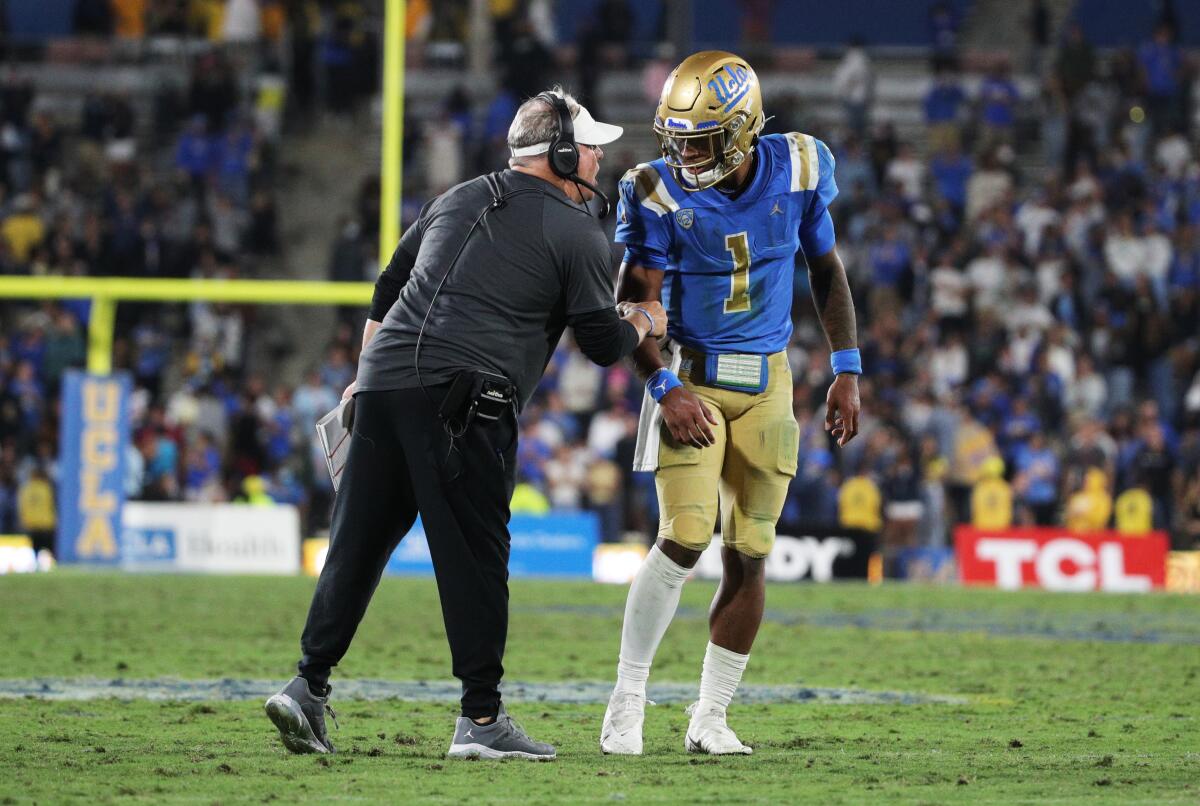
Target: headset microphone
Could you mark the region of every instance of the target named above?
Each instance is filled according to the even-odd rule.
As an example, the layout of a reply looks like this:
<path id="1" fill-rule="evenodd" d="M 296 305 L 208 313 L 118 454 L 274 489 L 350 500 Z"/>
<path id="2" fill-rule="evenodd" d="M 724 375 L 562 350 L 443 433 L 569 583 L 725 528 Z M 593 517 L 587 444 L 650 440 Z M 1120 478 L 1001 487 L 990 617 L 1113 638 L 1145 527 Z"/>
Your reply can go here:
<path id="1" fill-rule="evenodd" d="M 594 193 L 601 201 L 601 205 L 598 217 L 602 219 L 606 218 L 610 211 L 610 202 L 607 196 L 595 185 L 576 175 L 569 178 L 572 181 L 586 187 Z"/>

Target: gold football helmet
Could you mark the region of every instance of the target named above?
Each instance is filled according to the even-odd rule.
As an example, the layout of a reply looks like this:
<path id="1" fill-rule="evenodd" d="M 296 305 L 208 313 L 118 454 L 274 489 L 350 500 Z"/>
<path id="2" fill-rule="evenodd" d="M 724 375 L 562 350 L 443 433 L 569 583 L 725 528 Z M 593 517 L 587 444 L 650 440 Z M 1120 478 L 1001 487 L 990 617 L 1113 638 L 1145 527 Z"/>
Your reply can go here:
<path id="1" fill-rule="evenodd" d="M 689 191 L 699 191 L 713 186 L 730 174 L 747 159 L 765 122 L 758 79 L 752 68 L 740 57 L 724 51 L 702 51 L 689 56 L 668 76 L 657 108 L 653 127 L 665 161 L 681 187 Z"/>

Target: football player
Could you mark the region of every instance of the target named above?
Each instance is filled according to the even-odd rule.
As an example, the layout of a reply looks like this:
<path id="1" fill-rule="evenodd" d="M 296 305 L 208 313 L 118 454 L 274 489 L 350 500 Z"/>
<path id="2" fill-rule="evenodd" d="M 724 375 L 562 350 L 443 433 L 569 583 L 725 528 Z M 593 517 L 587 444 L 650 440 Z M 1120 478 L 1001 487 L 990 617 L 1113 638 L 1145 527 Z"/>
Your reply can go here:
<path id="1" fill-rule="evenodd" d="M 655 651 L 676 610 L 682 585 L 708 544 L 720 515 L 723 575 L 709 614 L 710 639 L 703 661 L 698 703 L 692 704 L 685 742 L 687 751 L 720 754 L 752 752 L 726 724 L 726 711 L 746 666 L 764 608 L 764 559 L 770 551 L 789 483 L 796 471 L 799 430 L 792 413 L 793 385 L 785 350 L 793 330 L 790 317 L 797 252 L 803 250 L 815 304 L 831 349 L 834 380 L 828 392 L 825 426 L 842 446 L 858 433 L 859 406 L 855 311 L 827 207 L 837 194 L 833 157 L 824 143 L 803 133 L 759 136 L 765 122 L 758 79 L 745 60 L 726 52 L 706 51 L 689 56 L 666 80 L 653 124 L 663 157 L 629 170 L 621 180 L 616 240 L 627 245 L 617 294 L 622 301 L 660 300 L 668 310 L 668 353 L 646 342 L 635 353 L 635 363 L 647 379 L 634 470 L 654 470 L 661 515 L 658 538 L 630 588 L 624 617 L 617 681 L 604 718 L 600 746 L 605 753 L 641 754 L 646 681 Z"/>

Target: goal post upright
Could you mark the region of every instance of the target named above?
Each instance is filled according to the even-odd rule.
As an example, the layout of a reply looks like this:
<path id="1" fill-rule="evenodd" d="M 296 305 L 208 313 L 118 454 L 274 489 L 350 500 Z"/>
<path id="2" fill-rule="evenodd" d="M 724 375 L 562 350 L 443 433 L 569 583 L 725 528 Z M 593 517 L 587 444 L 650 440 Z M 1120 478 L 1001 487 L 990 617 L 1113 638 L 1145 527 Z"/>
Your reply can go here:
<path id="1" fill-rule="evenodd" d="M 379 267 L 381 271 L 386 267 L 399 240 L 402 184 L 402 139 L 404 92 L 405 0 L 385 0 L 384 31 L 384 56 L 382 90 L 382 122 L 379 248 Z"/>

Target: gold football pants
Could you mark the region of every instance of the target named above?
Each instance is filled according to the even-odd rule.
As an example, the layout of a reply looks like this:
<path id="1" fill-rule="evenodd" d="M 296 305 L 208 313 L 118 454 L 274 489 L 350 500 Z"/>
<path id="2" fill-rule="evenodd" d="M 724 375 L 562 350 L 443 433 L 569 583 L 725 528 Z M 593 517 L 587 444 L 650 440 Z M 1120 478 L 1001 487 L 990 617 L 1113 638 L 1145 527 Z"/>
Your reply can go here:
<path id="1" fill-rule="evenodd" d="M 711 426 L 716 443 L 700 449 L 677 442 L 663 423 L 656 482 L 660 509 L 659 537 L 669 539 L 689 549 L 701 551 L 710 544 L 719 508 L 723 543 L 748 557 L 764 557 L 770 552 L 791 477 L 796 474 L 799 430 L 792 411 L 792 381 L 785 351 L 768 356 L 768 386 L 758 395 L 695 384 L 703 378 L 703 357 L 683 349 L 684 368 L 680 374 L 684 387 L 696 395 L 709 409 L 718 423 Z M 687 371 L 689 358 L 694 369 Z"/>

